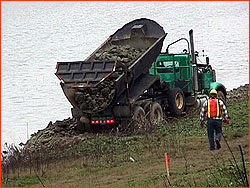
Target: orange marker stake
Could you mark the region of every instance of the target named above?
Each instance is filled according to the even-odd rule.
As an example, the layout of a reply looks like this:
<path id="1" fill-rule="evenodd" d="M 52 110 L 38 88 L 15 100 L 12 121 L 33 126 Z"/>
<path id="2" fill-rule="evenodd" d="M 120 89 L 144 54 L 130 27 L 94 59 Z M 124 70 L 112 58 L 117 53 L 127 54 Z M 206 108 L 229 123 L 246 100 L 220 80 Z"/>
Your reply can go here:
<path id="1" fill-rule="evenodd" d="M 167 172 L 168 178 L 170 176 L 169 171 L 170 165 L 169 158 L 169 154 L 167 153 L 165 153 L 165 157 L 166 163 Z"/>

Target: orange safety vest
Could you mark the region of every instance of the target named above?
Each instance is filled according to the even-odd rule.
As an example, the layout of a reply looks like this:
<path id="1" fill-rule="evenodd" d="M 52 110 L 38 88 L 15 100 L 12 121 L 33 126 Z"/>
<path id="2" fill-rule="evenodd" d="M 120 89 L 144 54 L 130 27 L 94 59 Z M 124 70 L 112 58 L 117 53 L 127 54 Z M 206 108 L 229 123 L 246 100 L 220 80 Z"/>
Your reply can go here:
<path id="1" fill-rule="evenodd" d="M 210 118 L 217 117 L 221 117 L 221 111 L 219 101 L 218 99 L 209 99 L 208 102 L 207 117 Z"/>

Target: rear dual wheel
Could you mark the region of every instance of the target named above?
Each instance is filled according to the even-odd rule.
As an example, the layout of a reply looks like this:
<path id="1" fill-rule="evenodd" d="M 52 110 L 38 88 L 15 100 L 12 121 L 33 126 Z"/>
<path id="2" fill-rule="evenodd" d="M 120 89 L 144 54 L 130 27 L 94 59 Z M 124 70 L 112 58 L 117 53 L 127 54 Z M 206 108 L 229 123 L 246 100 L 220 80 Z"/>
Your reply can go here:
<path id="1" fill-rule="evenodd" d="M 163 112 L 162 108 L 159 103 L 155 102 L 148 102 L 150 103 L 146 104 L 144 108 L 147 115 L 147 120 L 148 118 L 153 125 L 157 125 L 162 121 L 163 117 Z"/>
<path id="2" fill-rule="evenodd" d="M 140 106 L 135 106 L 133 110 L 133 115 L 132 120 L 134 123 L 135 128 L 138 129 L 143 129 L 145 126 L 145 113 L 144 109 Z"/>
<path id="3" fill-rule="evenodd" d="M 144 108 L 143 108 L 140 106 L 135 106 L 133 110 L 133 115 L 132 120 L 134 123 L 134 125 L 135 129 L 139 130 L 143 130 L 145 131 L 148 127 L 147 123 L 146 122 L 146 118 L 150 121 L 150 125 L 157 126 L 162 121 L 163 117 L 163 112 L 161 107 L 159 103 L 155 102 L 149 102 L 142 106 L 144 106 Z"/>

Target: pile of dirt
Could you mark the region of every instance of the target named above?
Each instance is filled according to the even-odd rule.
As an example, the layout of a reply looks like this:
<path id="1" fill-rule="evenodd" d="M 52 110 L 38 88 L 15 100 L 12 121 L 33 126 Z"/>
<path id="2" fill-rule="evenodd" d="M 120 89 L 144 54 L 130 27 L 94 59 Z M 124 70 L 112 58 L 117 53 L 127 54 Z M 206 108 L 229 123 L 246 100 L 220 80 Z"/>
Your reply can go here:
<path id="1" fill-rule="evenodd" d="M 77 133 L 77 125 L 74 119 L 69 118 L 62 121 L 57 121 L 54 123 L 50 122 L 46 128 L 42 130 L 40 130 L 36 133 L 34 133 L 24 146 L 24 148 L 32 151 L 33 150 L 37 150 L 40 148 L 47 148 L 51 149 L 64 147 L 69 145 L 73 145 L 83 141 L 87 139 L 92 136 L 88 133 L 82 134 Z M 227 104 L 231 104 L 236 103 L 243 101 L 248 100 L 249 92 L 249 84 L 245 85 L 227 92 L 228 93 L 227 98 Z"/>
<path id="2" fill-rule="evenodd" d="M 245 84 L 244 86 L 241 86 L 236 89 L 232 89 L 234 90 L 227 91 L 227 104 L 232 104 L 244 101 L 249 99 L 249 84 Z"/>
<path id="3" fill-rule="evenodd" d="M 110 74 L 105 80 L 100 83 L 95 87 L 87 88 L 83 88 L 79 89 L 79 91 L 75 93 L 75 100 L 81 110 L 86 113 L 96 113 L 102 111 L 109 106 L 113 99 L 115 95 L 115 80 L 123 73 L 122 69 L 118 67 L 115 71 Z M 95 60 L 102 61 L 112 60 L 117 62 L 124 63 L 128 67 L 146 51 L 146 49 L 137 49 L 132 47 L 128 45 L 112 45 L 102 50 L 98 51 L 95 55 Z"/>
<path id="4" fill-rule="evenodd" d="M 31 135 L 31 137 L 27 142 L 24 147 L 24 150 L 35 151 L 44 148 L 50 149 L 61 148 L 61 146 L 68 146 L 70 145 L 79 143 L 79 142 L 84 140 L 87 138 L 83 135 L 79 135 L 79 134 L 76 129 L 76 125 L 77 126 L 74 120 L 70 118 L 69 118 L 62 121 L 56 121 L 55 123 L 49 122 L 48 126 L 44 129 L 42 130 L 38 130 L 38 132 Z"/>

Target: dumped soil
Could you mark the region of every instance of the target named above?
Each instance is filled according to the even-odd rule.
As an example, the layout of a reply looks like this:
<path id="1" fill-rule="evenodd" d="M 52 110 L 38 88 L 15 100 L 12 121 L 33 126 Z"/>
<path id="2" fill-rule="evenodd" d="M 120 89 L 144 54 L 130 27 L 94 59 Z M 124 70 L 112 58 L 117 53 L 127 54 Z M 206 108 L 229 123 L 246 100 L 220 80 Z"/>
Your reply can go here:
<path id="1" fill-rule="evenodd" d="M 103 110 L 109 106 L 113 99 L 115 94 L 114 78 L 115 77 L 111 76 L 105 80 L 95 88 L 83 88 L 75 93 L 75 100 L 82 111 L 86 113 L 96 113 Z"/>
<path id="2" fill-rule="evenodd" d="M 69 118 L 62 121 L 56 121 L 55 123 L 49 122 L 48 126 L 44 129 L 40 130 L 36 133 L 32 134 L 31 137 L 24 146 L 24 150 L 28 150 L 33 151 L 37 150 L 40 148 L 47 148 L 51 149 L 60 148 L 63 146 L 65 147 L 70 145 L 74 145 L 83 141 L 89 138 L 93 134 L 89 133 L 79 134 L 77 131 L 77 125 L 75 121 L 71 118 Z M 227 104 L 233 104 L 244 101 L 249 99 L 249 84 L 245 85 L 227 92 L 228 93 L 227 98 Z"/>
<path id="3" fill-rule="evenodd" d="M 38 132 L 31 135 L 31 137 L 27 142 L 24 147 L 24 150 L 28 149 L 29 150 L 33 151 L 38 150 L 42 148 L 46 148 L 53 149 L 57 147 L 57 146 L 64 145 L 66 146 L 71 144 L 75 144 L 85 137 L 78 137 L 79 133 L 77 133 L 76 126 L 76 124 L 73 119 L 69 118 L 62 121 L 56 121 L 55 123 L 49 122 L 49 123 L 46 128 L 42 130 L 38 130 Z"/>
<path id="4" fill-rule="evenodd" d="M 83 88 L 75 93 L 75 100 L 82 111 L 86 113 L 96 113 L 102 111 L 109 106 L 113 99 L 115 95 L 115 81 L 123 72 L 121 68 L 117 67 L 115 71 L 114 71 L 103 81 L 93 88 Z M 98 51 L 95 55 L 95 59 L 93 60 L 104 61 L 113 60 L 122 63 L 128 67 L 146 51 L 146 49 L 137 49 L 132 47 L 128 45 L 123 46 L 119 45 L 112 45 L 102 50 Z"/>
<path id="5" fill-rule="evenodd" d="M 245 84 L 244 86 L 241 86 L 236 89 L 232 89 L 234 90 L 227 91 L 227 104 L 233 104 L 244 101 L 249 99 L 249 84 Z"/>

